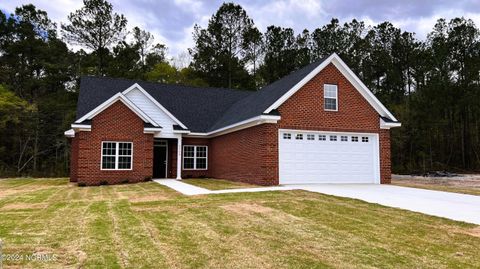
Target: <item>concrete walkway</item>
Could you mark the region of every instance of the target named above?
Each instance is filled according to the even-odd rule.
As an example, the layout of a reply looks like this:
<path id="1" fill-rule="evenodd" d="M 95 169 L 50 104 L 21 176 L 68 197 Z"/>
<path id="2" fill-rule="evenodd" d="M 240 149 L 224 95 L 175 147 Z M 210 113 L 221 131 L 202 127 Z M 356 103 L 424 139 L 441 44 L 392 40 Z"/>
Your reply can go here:
<path id="1" fill-rule="evenodd" d="M 166 186 L 186 195 L 233 193 L 269 191 L 296 190 L 302 190 L 337 196 L 357 199 L 372 203 L 413 211 L 426 214 L 480 225 L 480 196 L 462 194 L 413 188 L 388 185 L 364 184 L 307 184 L 265 187 L 221 190 L 214 191 L 192 185 L 173 179 L 160 179 L 154 181 L 162 185 Z"/>
<path id="2" fill-rule="evenodd" d="M 289 190 L 297 189 L 290 186 L 277 186 L 267 187 L 245 188 L 236 189 L 216 190 L 210 190 L 185 183 L 179 180 L 171 179 L 156 179 L 155 182 L 173 189 L 185 195 L 190 195 L 213 194 L 231 193 L 254 192 L 270 191 Z"/>

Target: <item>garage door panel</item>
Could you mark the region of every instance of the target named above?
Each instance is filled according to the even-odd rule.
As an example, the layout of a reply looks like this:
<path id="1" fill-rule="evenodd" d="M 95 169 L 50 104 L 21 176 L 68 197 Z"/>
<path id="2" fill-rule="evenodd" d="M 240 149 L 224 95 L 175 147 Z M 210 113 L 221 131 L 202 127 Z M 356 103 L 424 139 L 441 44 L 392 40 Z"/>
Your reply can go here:
<path id="1" fill-rule="evenodd" d="M 281 130 L 279 134 L 279 171 L 281 184 L 320 183 L 375 183 L 379 181 L 378 178 L 379 170 L 378 165 L 378 137 L 371 134 L 345 133 L 337 133 L 302 131 L 291 131 Z M 284 139 L 284 133 L 289 133 L 291 139 Z M 303 139 L 295 139 L 298 134 L 302 134 Z M 314 140 L 308 140 L 307 137 L 314 138 Z M 332 140 L 331 136 L 337 138 Z"/>

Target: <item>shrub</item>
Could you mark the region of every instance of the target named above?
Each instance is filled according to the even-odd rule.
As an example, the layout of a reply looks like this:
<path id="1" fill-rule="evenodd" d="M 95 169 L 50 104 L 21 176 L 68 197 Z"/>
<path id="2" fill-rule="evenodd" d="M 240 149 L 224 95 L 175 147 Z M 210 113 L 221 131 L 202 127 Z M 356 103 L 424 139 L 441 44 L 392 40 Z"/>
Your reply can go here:
<path id="1" fill-rule="evenodd" d="M 108 185 L 108 182 L 105 180 L 101 180 L 103 181 L 100 181 L 99 185 Z"/>
<path id="2" fill-rule="evenodd" d="M 150 176 L 148 176 L 144 178 L 144 181 L 147 182 L 152 180 L 152 177 Z"/>
<path id="3" fill-rule="evenodd" d="M 124 184 L 128 184 L 129 183 L 129 179 L 124 179 L 120 181 L 122 182 L 120 183 Z"/>
<path id="4" fill-rule="evenodd" d="M 77 185 L 80 187 L 85 187 L 86 185 L 87 184 L 83 182 L 79 182 Z"/>

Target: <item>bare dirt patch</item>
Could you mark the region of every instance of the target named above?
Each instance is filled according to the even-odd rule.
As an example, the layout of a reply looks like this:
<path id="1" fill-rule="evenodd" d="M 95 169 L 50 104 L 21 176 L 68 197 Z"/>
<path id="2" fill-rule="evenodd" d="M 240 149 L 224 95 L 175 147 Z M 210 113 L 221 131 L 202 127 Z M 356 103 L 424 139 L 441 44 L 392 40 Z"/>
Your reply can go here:
<path id="1" fill-rule="evenodd" d="M 477 237 L 480 237 L 480 226 L 478 226 L 476 227 L 466 231 L 467 234 L 470 235 Z"/>
<path id="2" fill-rule="evenodd" d="M 27 203 L 10 203 L 12 204 L 7 204 L 2 207 L 3 210 L 15 210 L 34 209 L 40 209 L 44 208 L 48 206 L 46 203 L 37 203 L 33 204 Z"/>
<path id="3" fill-rule="evenodd" d="M 261 214 L 270 213 L 274 211 L 272 208 L 266 207 L 258 204 L 244 203 L 234 203 L 236 204 L 232 204 L 221 206 L 221 208 L 222 208 L 228 211 L 229 211 L 243 215 L 249 215 L 252 213 L 259 213 Z"/>
<path id="4" fill-rule="evenodd" d="M 128 198 L 130 202 L 134 203 L 137 202 L 144 202 L 161 201 L 168 200 L 168 198 L 160 195 L 145 195 L 147 196 L 142 196 L 132 197 Z"/>
<path id="5" fill-rule="evenodd" d="M 279 210 L 261 205 L 262 204 L 250 203 L 234 203 L 236 204 L 231 204 L 219 206 L 228 212 L 246 217 L 247 218 L 251 218 L 256 215 L 261 215 L 261 221 L 269 221 L 275 223 L 289 223 L 294 222 L 301 221 L 301 218 L 295 216 Z"/>
<path id="6" fill-rule="evenodd" d="M 435 190 L 446 191 L 469 194 L 476 195 L 480 195 L 480 175 L 472 175 L 460 175 L 457 177 L 424 177 L 420 176 L 398 175 L 392 175 L 392 184 L 401 186 L 422 188 Z"/>

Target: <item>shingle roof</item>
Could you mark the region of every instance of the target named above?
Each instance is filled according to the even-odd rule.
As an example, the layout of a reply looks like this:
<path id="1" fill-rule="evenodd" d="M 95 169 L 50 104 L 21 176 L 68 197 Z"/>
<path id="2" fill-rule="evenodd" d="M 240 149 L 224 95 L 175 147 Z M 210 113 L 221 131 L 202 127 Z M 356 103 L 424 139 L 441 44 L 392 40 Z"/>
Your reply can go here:
<path id="1" fill-rule="evenodd" d="M 77 120 L 117 93 L 125 90 L 134 84 L 137 83 L 171 113 L 193 132 L 208 132 L 260 115 L 271 105 L 324 61 L 325 57 L 276 81 L 255 92 L 220 88 L 194 87 L 156 83 L 134 80 L 87 76 L 81 78 L 79 98 L 77 105 Z"/>

